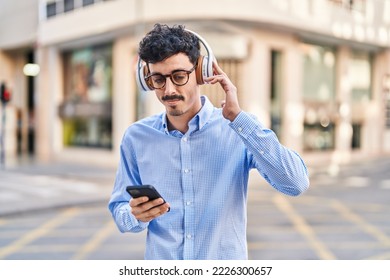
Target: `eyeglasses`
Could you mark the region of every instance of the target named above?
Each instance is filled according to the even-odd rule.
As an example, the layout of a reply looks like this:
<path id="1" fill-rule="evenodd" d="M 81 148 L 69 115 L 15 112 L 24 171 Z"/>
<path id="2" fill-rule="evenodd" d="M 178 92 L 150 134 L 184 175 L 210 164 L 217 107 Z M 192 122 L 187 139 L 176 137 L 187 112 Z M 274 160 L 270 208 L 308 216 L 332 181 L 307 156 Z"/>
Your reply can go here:
<path id="1" fill-rule="evenodd" d="M 175 70 L 170 74 L 164 75 L 159 73 L 151 74 L 146 76 L 145 79 L 154 89 L 159 89 L 163 88 L 166 84 L 166 79 L 169 77 L 173 84 L 177 86 L 182 86 L 186 84 L 189 80 L 189 76 L 195 69 L 197 65 L 195 64 L 193 68 L 189 70 Z"/>

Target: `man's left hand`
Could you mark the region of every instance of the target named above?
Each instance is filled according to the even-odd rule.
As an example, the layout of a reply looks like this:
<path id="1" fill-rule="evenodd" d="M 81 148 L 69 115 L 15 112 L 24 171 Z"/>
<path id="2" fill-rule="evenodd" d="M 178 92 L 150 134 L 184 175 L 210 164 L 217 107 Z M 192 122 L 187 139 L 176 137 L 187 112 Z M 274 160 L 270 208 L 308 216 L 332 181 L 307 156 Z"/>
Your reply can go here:
<path id="1" fill-rule="evenodd" d="M 241 111 L 238 101 L 237 93 L 237 89 L 235 85 L 231 81 L 225 72 L 219 66 L 215 60 L 213 66 L 214 76 L 209 77 L 204 79 L 207 83 L 212 84 L 219 82 L 223 89 L 226 95 L 226 99 L 221 102 L 223 116 L 232 122 Z"/>

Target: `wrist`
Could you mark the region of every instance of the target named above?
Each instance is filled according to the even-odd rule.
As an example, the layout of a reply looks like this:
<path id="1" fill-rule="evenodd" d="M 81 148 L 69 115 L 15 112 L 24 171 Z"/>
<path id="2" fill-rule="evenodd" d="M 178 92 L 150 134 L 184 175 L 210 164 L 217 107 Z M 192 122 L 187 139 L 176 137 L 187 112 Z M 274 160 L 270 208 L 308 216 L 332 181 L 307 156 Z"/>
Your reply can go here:
<path id="1" fill-rule="evenodd" d="M 225 117 L 227 119 L 232 122 L 234 121 L 241 111 L 241 109 L 237 109 L 239 110 L 233 110 L 227 113 Z"/>

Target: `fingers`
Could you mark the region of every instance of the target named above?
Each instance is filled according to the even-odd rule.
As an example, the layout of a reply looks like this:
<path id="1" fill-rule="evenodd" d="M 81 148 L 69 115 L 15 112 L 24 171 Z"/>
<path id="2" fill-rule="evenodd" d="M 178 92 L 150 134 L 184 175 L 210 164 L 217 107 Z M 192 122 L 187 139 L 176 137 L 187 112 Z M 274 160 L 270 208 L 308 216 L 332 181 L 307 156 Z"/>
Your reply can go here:
<path id="1" fill-rule="evenodd" d="M 143 222 L 148 222 L 168 212 L 170 208 L 169 204 L 164 202 L 161 198 L 150 201 L 149 202 L 147 197 L 141 197 L 139 198 L 130 200 L 131 213 L 139 220 Z"/>
<path id="2" fill-rule="evenodd" d="M 213 84 L 220 83 L 225 92 L 231 91 L 235 89 L 235 87 L 225 72 L 221 69 L 219 65 L 214 61 L 213 64 L 214 75 L 206 78 L 204 79 L 206 83 Z"/>
<path id="3" fill-rule="evenodd" d="M 213 66 L 214 74 L 218 75 L 219 74 L 225 74 L 222 69 L 214 59 L 213 64 Z"/>
<path id="4" fill-rule="evenodd" d="M 212 76 L 205 78 L 205 80 L 207 83 L 214 84 L 218 82 L 222 82 L 223 79 L 227 77 L 226 75 L 217 63 L 216 61 L 213 61 L 213 76 Z"/>
<path id="5" fill-rule="evenodd" d="M 148 201 L 149 200 L 147 196 L 142 196 L 144 197 L 135 198 L 130 200 L 130 202 L 129 202 L 131 207 L 135 207 Z"/>
<path id="6" fill-rule="evenodd" d="M 209 84 L 222 83 L 224 81 L 225 77 L 222 75 L 216 75 L 209 77 L 205 78 L 205 81 Z"/>
<path id="7" fill-rule="evenodd" d="M 219 83 L 226 95 L 226 99 L 220 103 L 223 110 L 222 113 L 225 118 L 231 121 L 234 120 L 241 110 L 238 101 L 237 92 L 237 88 L 230 79 L 226 73 L 222 70 L 218 64 L 214 60 L 213 65 L 214 75 L 205 79 L 205 83 L 214 84 Z"/>

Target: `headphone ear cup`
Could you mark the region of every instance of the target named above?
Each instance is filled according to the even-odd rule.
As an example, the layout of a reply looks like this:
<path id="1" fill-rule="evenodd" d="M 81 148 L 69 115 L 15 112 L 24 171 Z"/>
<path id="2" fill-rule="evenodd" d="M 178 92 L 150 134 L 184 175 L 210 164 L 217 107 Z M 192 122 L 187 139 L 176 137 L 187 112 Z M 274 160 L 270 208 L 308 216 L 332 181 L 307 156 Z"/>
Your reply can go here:
<path id="1" fill-rule="evenodd" d="M 153 85 L 152 84 L 150 79 L 146 80 L 145 79 L 145 78 L 149 73 L 148 69 L 147 68 L 145 64 L 143 67 L 143 81 L 145 81 L 145 84 L 146 84 L 149 91 L 153 91 L 154 89 Z"/>
<path id="2" fill-rule="evenodd" d="M 204 84 L 203 76 L 203 72 L 202 67 L 203 69 L 203 64 L 204 56 L 200 55 L 197 62 L 196 72 L 196 76 L 197 84 L 201 85 Z"/>
<path id="3" fill-rule="evenodd" d="M 212 61 L 209 61 L 209 57 L 207 56 L 201 56 L 203 55 L 199 56 L 196 71 L 196 75 L 197 83 L 200 85 L 205 84 L 204 78 L 207 78 L 213 76 Z"/>
<path id="4" fill-rule="evenodd" d="M 145 91 L 150 91 L 154 90 L 149 81 L 146 81 L 145 78 L 148 74 L 148 70 L 146 66 L 139 57 L 138 59 L 136 73 L 136 81 L 139 89 Z"/>

